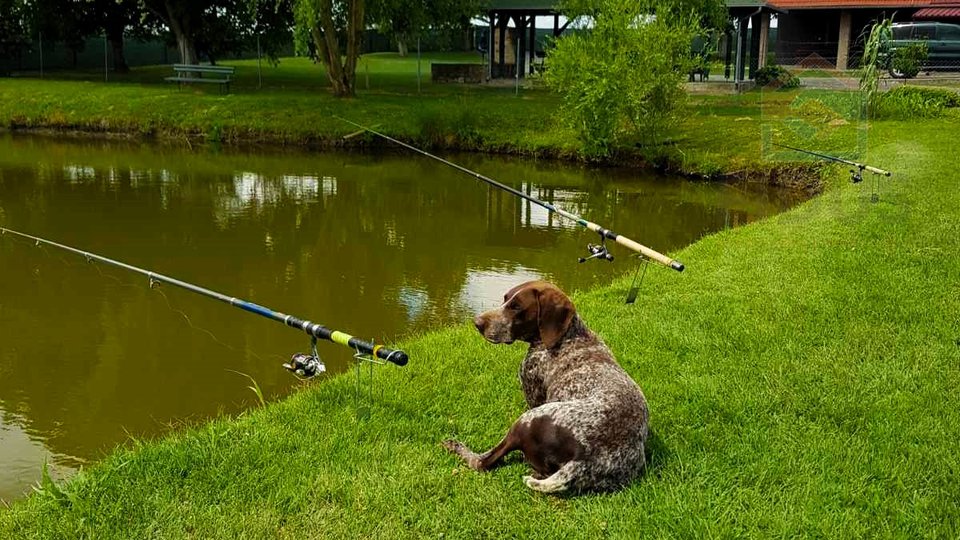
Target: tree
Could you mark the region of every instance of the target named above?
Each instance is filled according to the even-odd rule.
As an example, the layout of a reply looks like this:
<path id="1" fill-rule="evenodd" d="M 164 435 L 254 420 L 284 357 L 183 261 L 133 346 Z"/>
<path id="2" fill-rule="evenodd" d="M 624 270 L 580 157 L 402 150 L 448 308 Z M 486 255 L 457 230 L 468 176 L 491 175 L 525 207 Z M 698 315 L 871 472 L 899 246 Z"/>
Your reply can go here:
<path id="1" fill-rule="evenodd" d="M 483 5 L 483 0 L 380 0 L 371 7 L 371 18 L 382 32 L 390 36 L 397 44 L 400 56 L 406 56 L 409 43 L 417 37 L 426 27 L 435 30 L 455 29 L 469 24 L 469 18 L 480 12 Z"/>
<path id="2" fill-rule="evenodd" d="M 196 64 L 198 60 L 196 45 L 196 39 L 199 34 L 200 20 L 204 11 L 214 6 L 215 2 L 211 1 L 173 0 L 142 0 L 144 6 L 164 23 L 174 35 L 181 63 L 188 64 Z"/>
<path id="3" fill-rule="evenodd" d="M 289 29 L 293 23 L 289 0 L 268 0 L 262 3 L 245 0 L 141 0 L 144 6 L 172 32 L 180 55 L 181 63 L 196 64 L 202 55 L 215 64 L 216 59 L 231 53 L 238 53 L 252 48 L 258 32 L 265 36 L 264 43 L 269 53 L 275 53 L 289 37 Z"/>
<path id="4" fill-rule="evenodd" d="M 332 86 L 333 94 L 338 97 L 353 97 L 355 93 L 355 72 L 360 53 L 362 34 L 365 27 L 365 0 L 294 0 L 294 16 L 296 23 L 299 43 L 302 47 L 308 39 L 312 44 L 317 56 L 323 64 Z M 345 45 L 345 51 L 341 52 L 341 38 Z"/>
<path id="5" fill-rule="evenodd" d="M 618 0 L 568 0 L 564 6 L 568 17 L 593 23 L 591 28 L 558 39 L 554 48 L 548 52 L 546 78 L 548 86 L 562 96 L 561 119 L 578 132 L 586 156 L 598 157 L 608 154 L 625 133 L 655 138 L 672 121 L 684 95 L 684 80 L 692 62 L 691 46 L 693 38 L 703 30 L 702 21 L 713 19 L 715 0 L 703 0 L 699 3 L 686 0 L 644 0 L 625 2 Z"/>
<path id="6" fill-rule="evenodd" d="M 125 34 L 142 20 L 144 15 L 140 0 L 86 0 L 86 7 L 91 17 L 95 20 L 98 31 L 104 35 L 110 44 L 113 54 L 113 67 L 115 72 L 124 73 L 129 71 L 124 52 L 124 42 Z"/>
<path id="7" fill-rule="evenodd" d="M 29 46 L 28 31 L 24 10 L 24 0 L 0 0 L 0 58 L 7 59 L 13 58 Z M 2 70 L 2 63 L 0 63 L 0 70 Z"/>

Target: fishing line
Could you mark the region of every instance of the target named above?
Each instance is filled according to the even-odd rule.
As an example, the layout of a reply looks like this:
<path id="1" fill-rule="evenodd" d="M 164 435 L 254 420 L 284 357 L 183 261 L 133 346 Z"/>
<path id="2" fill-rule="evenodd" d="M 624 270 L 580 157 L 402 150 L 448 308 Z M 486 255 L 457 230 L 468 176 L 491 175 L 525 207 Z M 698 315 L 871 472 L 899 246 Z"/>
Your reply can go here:
<path id="1" fill-rule="evenodd" d="M 213 341 L 217 344 L 238 355 L 243 356 L 249 353 L 252 356 L 257 360 L 265 363 L 267 359 L 261 356 L 251 349 L 245 350 L 239 350 L 218 338 L 218 336 L 209 330 L 193 323 L 191 318 L 183 311 L 173 306 L 169 298 L 158 284 L 160 283 L 156 283 L 150 288 L 157 292 L 164 300 L 168 309 L 174 313 L 180 315 L 189 327 L 194 330 L 207 335 Z M 286 360 L 278 355 L 271 355 L 280 360 Z"/>
<path id="2" fill-rule="evenodd" d="M 647 258 L 678 271 L 683 271 L 685 267 L 682 263 L 637 242 L 553 205 L 463 166 L 435 155 L 416 147 L 362 125 L 338 116 L 333 116 L 338 119 L 393 143 L 430 158 L 506 192 L 537 205 L 600 235 L 600 245 L 588 244 L 589 257 L 581 257 L 582 261 L 594 259 L 612 261 L 614 257 L 607 252 L 606 240 L 611 240 Z"/>
<path id="3" fill-rule="evenodd" d="M 181 316 L 190 328 L 205 334 L 213 341 L 231 352 L 242 356 L 248 353 L 258 361 L 265 362 L 265 358 L 252 350 L 242 351 L 226 343 L 211 331 L 193 323 L 191 318 L 183 311 L 173 306 L 169 298 L 159 286 L 159 282 L 154 282 L 150 289 L 156 291 L 164 300 L 169 311 Z M 33 245 L 39 249 L 48 259 L 56 259 L 68 268 L 74 269 L 81 268 L 93 268 L 101 278 L 112 280 L 120 286 L 140 291 L 141 287 L 133 283 L 125 281 L 114 275 L 105 272 L 90 259 L 86 259 L 86 264 L 69 262 L 63 255 L 53 252 L 45 245 L 34 242 Z M 285 360 L 281 355 L 273 355 L 275 359 Z M 25 240 L 20 240 L 25 244 Z"/>
<path id="4" fill-rule="evenodd" d="M 157 283 L 166 283 L 228 304 L 254 314 L 282 323 L 286 326 L 301 330 L 311 338 L 311 349 L 312 355 L 300 353 L 294 355 L 283 367 L 301 376 L 309 378 L 325 371 L 325 367 L 316 351 L 317 339 L 324 339 L 354 349 L 356 360 L 377 363 L 391 362 L 399 366 L 406 365 L 409 356 L 403 351 L 360 339 L 341 331 L 331 329 L 323 325 L 279 312 L 257 304 L 223 294 L 194 284 L 141 268 L 116 260 L 0 226 L 0 235 L 9 234 L 34 241 L 37 246 L 44 245 L 54 247 L 83 256 L 89 261 L 94 261 L 144 275 L 148 278 L 151 288 Z M 164 295 L 169 308 L 173 309 L 168 298 Z M 193 326 L 188 317 L 187 322 Z"/>

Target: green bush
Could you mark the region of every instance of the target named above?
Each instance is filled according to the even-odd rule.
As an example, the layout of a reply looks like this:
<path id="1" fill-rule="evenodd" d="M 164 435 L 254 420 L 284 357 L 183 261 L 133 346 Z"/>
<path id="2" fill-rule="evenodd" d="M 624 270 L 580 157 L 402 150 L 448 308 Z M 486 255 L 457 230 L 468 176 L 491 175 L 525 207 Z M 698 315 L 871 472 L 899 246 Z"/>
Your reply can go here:
<path id="1" fill-rule="evenodd" d="M 690 45 L 699 28 L 697 19 L 678 2 L 657 4 L 657 18 L 645 20 L 653 8 L 652 0 L 624 2 L 620 0 L 569 0 L 564 3 L 566 15 L 573 19 L 588 15 L 594 23 L 590 31 L 570 34 L 560 38 L 548 53 L 545 77 L 548 86 L 562 98 L 563 106 L 558 112 L 561 121 L 577 133 L 583 155 L 592 159 L 608 155 L 625 136 L 657 137 L 674 122 L 685 94 L 684 82 L 692 64 Z M 677 14 L 671 15 L 670 5 L 676 6 Z"/>
<path id="2" fill-rule="evenodd" d="M 890 69 L 891 75 L 904 78 L 912 78 L 917 75 L 928 57 L 928 50 L 926 42 L 918 42 L 896 49 L 893 54 Z"/>
<path id="3" fill-rule="evenodd" d="M 757 70 L 754 77 L 756 84 L 761 87 L 766 87 L 771 86 L 778 89 L 790 89 L 800 87 L 800 79 L 781 66 L 775 65 L 769 65 Z"/>
<path id="4" fill-rule="evenodd" d="M 942 115 L 946 109 L 960 107 L 960 93 L 945 89 L 910 86 L 901 86 L 888 92 L 875 95 L 871 103 L 871 111 L 874 118 L 902 119 L 938 117 Z"/>

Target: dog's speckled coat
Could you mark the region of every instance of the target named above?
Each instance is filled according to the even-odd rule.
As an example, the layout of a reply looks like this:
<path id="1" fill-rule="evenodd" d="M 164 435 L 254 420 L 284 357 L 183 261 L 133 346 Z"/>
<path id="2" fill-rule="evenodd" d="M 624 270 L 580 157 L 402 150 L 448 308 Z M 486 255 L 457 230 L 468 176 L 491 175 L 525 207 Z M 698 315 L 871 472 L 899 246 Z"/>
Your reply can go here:
<path id="1" fill-rule="evenodd" d="M 565 295 L 550 283 L 528 282 L 509 291 L 502 306 L 478 316 L 474 323 L 485 338 L 494 343 L 511 343 L 515 340 L 530 341 L 530 348 L 520 368 L 520 379 L 529 409 L 514 424 L 502 442 L 486 453 L 479 456 L 457 441 L 446 441 L 443 446 L 462 457 L 473 469 L 486 470 L 495 467 L 507 453 L 520 449 L 536 473 L 524 479 L 529 487 L 542 492 L 614 490 L 630 483 L 645 466 L 644 444 L 648 434 L 648 408 L 643 394 L 638 386 L 617 363 L 603 341 L 586 327 Z"/>

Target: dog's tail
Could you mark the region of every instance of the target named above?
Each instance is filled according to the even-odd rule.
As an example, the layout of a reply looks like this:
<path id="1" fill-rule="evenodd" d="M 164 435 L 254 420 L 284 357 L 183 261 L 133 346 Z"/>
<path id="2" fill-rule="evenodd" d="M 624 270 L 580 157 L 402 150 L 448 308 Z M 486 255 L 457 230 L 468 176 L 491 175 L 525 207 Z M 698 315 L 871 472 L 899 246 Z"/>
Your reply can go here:
<path id="1" fill-rule="evenodd" d="M 570 461 L 565 464 L 556 472 L 550 476 L 541 480 L 528 476 L 524 477 L 524 481 L 529 488 L 543 493 L 557 493 L 569 490 L 575 486 L 575 481 L 580 476 L 583 464 L 579 461 Z"/>

